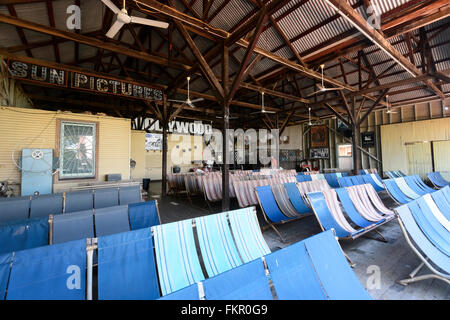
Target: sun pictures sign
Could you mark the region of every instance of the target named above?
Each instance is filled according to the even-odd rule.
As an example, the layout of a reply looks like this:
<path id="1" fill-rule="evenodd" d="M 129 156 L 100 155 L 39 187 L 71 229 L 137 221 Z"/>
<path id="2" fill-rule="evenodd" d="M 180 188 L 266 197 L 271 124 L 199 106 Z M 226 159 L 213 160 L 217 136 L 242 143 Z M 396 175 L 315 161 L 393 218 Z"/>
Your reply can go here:
<path id="1" fill-rule="evenodd" d="M 62 69 L 55 67 L 51 67 L 15 60 L 8 60 L 8 76 L 15 79 L 37 83 L 44 85 L 56 86 L 99 93 L 116 95 L 133 98 L 147 100 L 163 100 L 163 92 L 158 89 L 145 86 L 125 80 L 109 77 L 96 75 L 85 72 Z"/>

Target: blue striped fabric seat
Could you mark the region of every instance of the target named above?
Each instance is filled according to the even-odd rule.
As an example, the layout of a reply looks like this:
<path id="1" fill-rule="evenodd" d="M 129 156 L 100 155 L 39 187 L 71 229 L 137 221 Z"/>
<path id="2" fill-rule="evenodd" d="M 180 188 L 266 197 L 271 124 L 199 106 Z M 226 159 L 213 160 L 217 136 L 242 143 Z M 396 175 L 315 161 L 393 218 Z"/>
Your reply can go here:
<path id="1" fill-rule="evenodd" d="M 383 191 L 384 189 L 383 185 L 381 183 L 381 187 L 380 185 L 371 174 L 366 174 L 368 175 L 363 175 L 362 178 L 366 184 L 367 183 L 368 183 L 372 185 L 377 192 Z"/>
<path id="2" fill-rule="evenodd" d="M 284 185 L 287 193 L 292 204 L 298 213 L 301 214 L 310 213 L 311 209 L 307 207 L 307 206 L 303 200 L 297 187 L 296 183 L 290 182 L 292 183 L 285 183 Z"/>
<path id="3" fill-rule="evenodd" d="M 438 249 L 434 245 L 424 234 L 417 223 L 414 219 L 408 205 L 403 205 L 395 209 L 399 216 L 404 226 L 408 233 L 409 237 L 413 240 L 415 245 L 425 256 L 421 258 L 424 260 L 426 256 L 432 263 L 447 274 L 447 278 L 449 278 L 450 272 L 450 257 L 445 254 Z M 417 251 L 416 254 L 420 254 Z"/>
<path id="4" fill-rule="evenodd" d="M 439 172 L 432 172 L 427 175 L 429 179 L 436 187 L 441 188 L 445 187 L 450 185 L 450 182 L 446 181 Z"/>
<path id="5" fill-rule="evenodd" d="M 275 223 L 280 223 L 278 222 L 286 221 L 292 219 L 292 217 L 288 217 L 283 214 L 279 208 L 274 196 L 272 190 L 270 186 L 260 186 L 256 188 L 257 195 L 263 211 L 269 220 Z"/>
<path id="6" fill-rule="evenodd" d="M 236 243 L 237 248 L 244 263 L 246 263 L 259 258 L 271 252 L 262 235 L 256 215 L 253 207 L 249 208 L 245 208 L 228 212 L 228 215 L 231 227 Z"/>
<path id="7" fill-rule="evenodd" d="M 198 282 L 205 279 L 202 271 L 196 249 L 192 224 L 192 220 L 186 220 L 177 222 L 155 226 L 151 228 L 154 238 L 155 252 L 160 288 L 163 296 Z"/>
<path id="8" fill-rule="evenodd" d="M 219 214 L 211 215 L 195 219 L 196 228 L 201 252 L 208 276 L 211 277 L 236 267 L 242 264 L 242 262 L 232 237 L 231 231 L 229 227 L 226 213 L 221 213 Z"/>
<path id="9" fill-rule="evenodd" d="M 405 195 L 404 195 L 395 182 L 394 179 L 384 179 L 383 182 L 388 192 L 394 200 L 401 204 L 405 204 L 413 200 L 414 199 L 409 198 Z"/>

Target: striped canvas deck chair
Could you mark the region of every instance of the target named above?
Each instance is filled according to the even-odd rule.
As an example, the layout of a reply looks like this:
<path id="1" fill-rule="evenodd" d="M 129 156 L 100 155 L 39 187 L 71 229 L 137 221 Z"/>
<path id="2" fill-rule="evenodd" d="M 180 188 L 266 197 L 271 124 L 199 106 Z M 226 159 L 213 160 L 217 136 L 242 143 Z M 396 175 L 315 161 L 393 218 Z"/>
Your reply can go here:
<path id="1" fill-rule="evenodd" d="M 154 237 L 155 253 L 157 264 L 158 275 L 161 291 L 163 296 L 198 282 L 204 279 L 204 277 L 196 250 L 193 231 L 192 220 L 186 220 L 177 222 L 155 226 L 151 228 Z"/>
<path id="2" fill-rule="evenodd" d="M 410 273 L 409 278 L 398 281 L 400 284 L 405 285 L 414 282 L 432 278 L 436 278 L 450 284 L 450 257 L 438 249 L 423 232 L 420 226 L 413 216 L 408 206 L 409 205 L 403 205 L 395 209 L 399 217 L 398 221 L 405 239 L 407 243 L 422 262 L 419 266 Z M 432 272 L 424 275 L 417 276 L 417 274 L 425 265 Z"/>
<path id="3" fill-rule="evenodd" d="M 198 236 L 199 244 L 206 271 L 209 277 L 211 277 L 236 267 L 242 264 L 242 261 L 233 239 L 231 231 L 228 224 L 227 212 L 225 212 L 194 219 Z"/>
<path id="4" fill-rule="evenodd" d="M 256 211 L 254 207 L 246 208 L 228 212 L 228 216 L 236 244 L 237 248 L 244 263 L 246 263 L 259 258 L 271 252 L 262 235 L 261 230 L 256 215 Z"/>

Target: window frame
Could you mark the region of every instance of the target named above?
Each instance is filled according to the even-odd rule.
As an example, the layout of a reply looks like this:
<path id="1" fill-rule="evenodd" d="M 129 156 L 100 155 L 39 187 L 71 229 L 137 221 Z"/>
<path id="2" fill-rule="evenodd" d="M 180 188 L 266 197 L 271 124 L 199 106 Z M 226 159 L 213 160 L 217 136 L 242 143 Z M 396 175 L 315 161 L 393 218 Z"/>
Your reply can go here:
<path id="1" fill-rule="evenodd" d="M 62 130 L 65 123 L 69 124 L 94 125 L 95 134 L 94 135 L 95 139 L 94 143 L 95 145 L 93 149 L 94 155 L 94 169 L 93 175 L 85 176 L 70 176 L 68 177 L 62 176 L 61 171 L 58 171 L 57 179 L 58 181 L 91 180 L 97 180 L 98 174 L 98 163 L 99 159 L 98 155 L 99 145 L 99 122 L 95 121 L 88 121 L 73 119 L 57 119 L 57 137 L 56 154 L 58 155 L 60 164 L 62 159 L 61 155 L 62 147 L 61 149 L 62 137 Z"/>

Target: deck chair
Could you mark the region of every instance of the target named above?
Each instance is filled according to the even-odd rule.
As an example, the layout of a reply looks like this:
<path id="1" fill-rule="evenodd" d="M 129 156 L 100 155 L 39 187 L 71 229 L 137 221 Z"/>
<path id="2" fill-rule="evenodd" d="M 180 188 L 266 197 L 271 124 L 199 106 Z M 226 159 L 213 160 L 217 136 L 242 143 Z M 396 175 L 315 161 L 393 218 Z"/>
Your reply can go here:
<path id="1" fill-rule="evenodd" d="M 118 188 L 107 188 L 103 189 L 95 189 L 94 192 L 94 208 L 97 209 L 108 207 L 117 206 L 119 205 L 119 199 Z"/>
<path id="2" fill-rule="evenodd" d="M 83 239 L 90 238 L 94 237 L 93 210 L 86 210 L 84 211 L 76 212 L 69 214 L 58 215 L 54 216 L 55 217 L 50 216 L 50 221 L 49 225 L 51 229 L 50 236 L 50 244 L 56 244 L 70 241 Z"/>
<path id="3" fill-rule="evenodd" d="M 371 299 L 370 295 L 366 291 L 348 264 L 341 248 L 335 238 L 332 230 L 328 230 L 270 254 L 265 257 L 270 276 L 273 282 L 277 297 L 281 300 L 324 300 L 328 299 L 341 300 L 362 300 Z"/>
<path id="4" fill-rule="evenodd" d="M 98 300 L 153 300 L 160 297 L 154 256 L 152 235 L 150 229 L 148 228 L 134 231 L 115 234 L 98 238 Z"/>
<path id="5" fill-rule="evenodd" d="M 345 176 L 343 177 L 338 178 L 338 182 L 341 188 L 342 187 L 348 187 L 353 185 L 353 183 L 350 177 Z"/>
<path id="6" fill-rule="evenodd" d="M 13 253 L 7 253 L 5 254 L 0 254 L 0 300 L 4 300 L 5 298 L 7 286 L 10 274 L 11 266 L 11 265 L 13 261 Z"/>
<path id="7" fill-rule="evenodd" d="M 5 223 L 27 219 L 29 218 L 30 198 L 24 198 L 26 199 L 10 200 L 4 201 L 0 201 L 0 224 Z"/>
<path id="8" fill-rule="evenodd" d="M 450 232 L 443 227 L 433 214 L 425 201 L 421 198 L 417 200 L 408 203 L 408 207 L 414 218 L 416 222 L 420 227 L 421 230 L 430 241 L 439 249 L 448 256 L 450 257 Z"/>
<path id="9" fill-rule="evenodd" d="M 95 228 L 95 232 L 97 237 L 110 235 L 123 232 L 130 231 L 130 226 L 128 212 L 128 206 L 124 205 L 123 206 L 107 207 L 108 208 L 95 209 L 94 214 Z"/>
<path id="10" fill-rule="evenodd" d="M 449 215 L 450 217 L 450 212 L 447 211 L 443 212 L 440 211 L 430 194 L 425 195 L 421 198 L 426 202 L 432 213 L 446 229 L 450 232 L 450 222 Z"/>
<path id="11" fill-rule="evenodd" d="M 119 205 L 127 205 L 133 203 L 138 203 L 142 201 L 141 193 L 139 184 L 135 186 L 127 186 L 119 187 Z"/>
<path id="12" fill-rule="evenodd" d="M 243 263 L 235 244 L 232 235 L 231 230 L 228 224 L 227 214 L 225 211 L 224 213 L 216 214 L 194 219 L 201 253 L 208 276 L 211 277 L 234 268 L 235 268 Z"/>
<path id="13" fill-rule="evenodd" d="M 297 187 L 296 183 L 285 183 L 284 186 L 291 202 L 291 203 L 299 214 L 304 214 L 311 213 L 311 209 L 307 207 L 300 193 L 298 188 Z"/>
<path id="14" fill-rule="evenodd" d="M 53 215 L 62 214 L 63 210 L 63 194 L 52 194 L 50 195 L 33 196 L 31 199 L 30 210 L 30 218 L 48 217 L 49 215 Z"/>
<path id="15" fill-rule="evenodd" d="M 163 296 L 181 289 L 205 279 L 202 271 L 196 250 L 192 225 L 192 220 L 185 220 L 183 221 L 154 226 L 151 229 L 154 237 L 155 253 L 156 258 L 159 282 L 162 295 Z"/>
<path id="16" fill-rule="evenodd" d="M 376 192 L 380 192 L 386 189 L 384 187 L 382 183 L 383 182 L 378 182 L 376 178 L 372 175 L 374 174 L 368 174 L 362 176 L 363 179 L 366 184 L 368 183 L 371 184 L 376 191 Z"/>
<path id="17" fill-rule="evenodd" d="M 41 246 L 48 245 L 49 241 L 49 229 L 48 218 L 35 218 L 33 219 L 28 219 L 20 221 L 3 224 L 0 225 L 0 253 L 6 253 L 29 249 Z"/>
<path id="18" fill-rule="evenodd" d="M 385 186 L 386 190 L 393 200 L 399 204 L 405 204 L 413 200 L 414 199 L 409 198 L 405 195 L 404 195 L 395 182 L 394 179 L 384 179 L 383 182 Z"/>
<path id="19" fill-rule="evenodd" d="M 405 196 L 411 199 L 416 199 L 420 197 L 421 195 L 415 192 L 409 186 L 406 182 L 403 176 L 398 178 L 395 178 L 394 180 L 398 187 L 402 192 Z"/>
<path id="20" fill-rule="evenodd" d="M 48 246 L 15 252 L 6 297 L 7 300 L 84 300 L 86 292 L 86 239 Z"/>
<path id="21" fill-rule="evenodd" d="M 334 190 L 337 193 L 339 200 L 348 216 L 352 221 L 355 224 L 361 228 L 371 228 L 377 224 L 381 224 L 387 220 L 384 218 L 376 222 L 368 220 L 361 215 L 356 208 L 351 199 L 346 188 L 339 188 Z"/>
<path id="22" fill-rule="evenodd" d="M 431 182 L 436 188 L 442 188 L 450 185 L 450 182 L 446 181 L 439 172 L 432 172 L 427 174 L 428 178 Z"/>
<path id="23" fill-rule="evenodd" d="M 447 200 L 442 190 L 440 190 L 438 191 L 431 194 L 431 195 L 436 205 L 443 214 L 450 220 L 450 213 L 449 215 L 450 209 L 450 201 Z"/>
<path id="24" fill-rule="evenodd" d="M 206 280 L 202 283 L 204 290 L 204 298 L 207 300 L 272 300 L 273 298 L 262 261 L 259 259 L 248 263 Z"/>
<path id="25" fill-rule="evenodd" d="M 343 176 L 339 173 L 325 173 L 324 176 L 328 183 L 332 188 L 339 188 L 339 185 L 338 178 Z"/>
<path id="26" fill-rule="evenodd" d="M 296 218 L 291 216 L 289 217 L 283 214 L 278 206 L 271 188 L 270 186 L 261 186 L 256 188 L 255 192 L 257 196 L 258 202 L 262 211 L 264 218 L 268 224 L 276 233 L 280 238 L 283 243 L 285 241 L 278 230 L 276 229 L 275 224 L 281 224 Z"/>
<path id="27" fill-rule="evenodd" d="M 422 196 L 430 192 L 425 191 L 422 187 L 418 185 L 414 177 L 410 176 L 407 176 L 403 178 L 408 187 L 412 189 L 412 191 L 416 193 L 417 195 Z M 433 191 L 435 191 L 434 189 Z"/>
<path id="28" fill-rule="evenodd" d="M 302 217 L 305 215 L 303 214 L 298 212 L 292 204 L 289 198 L 289 195 L 285 187 L 285 184 L 277 184 L 275 185 L 271 185 L 272 192 L 279 207 L 283 214 L 288 217 L 293 218 L 297 218 Z"/>
<path id="29" fill-rule="evenodd" d="M 262 235 L 256 214 L 256 209 L 252 207 L 230 211 L 228 212 L 228 216 L 232 231 L 236 244 L 236 246 L 243 261 L 245 263 L 252 261 L 270 253 L 270 250 Z"/>
<path id="30" fill-rule="evenodd" d="M 65 208 L 64 212 L 67 213 L 82 211 L 87 210 L 91 210 L 94 208 L 93 201 L 93 190 L 84 190 L 86 191 L 66 192 L 65 195 Z"/>
<path id="31" fill-rule="evenodd" d="M 312 181 L 311 175 L 308 175 L 300 174 L 296 176 L 297 183 L 298 182 Z"/>
<path id="32" fill-rule="evenodd" d="M 435 247 L 431 241 L 426 237 L 413 217 L 408 205 L 403 205 L 395 209 L 399 217 L 398 221 L 405 239 L 407 243 L 422 262 L 419 266 L 410 273 L 409 278 L 401 280 L 398 282 L 403 285 L 418 281 L 432 278 L 436 278 L 450 284 L 450 257 L 445 254 Z M 432 273 L 424 275 L 416 276 L 417 274 L 426 265 L 431 272 Z"/>
<path id="33" fill-rule="evenodd" d="M 328 230 L 334 229 L 338 237 L 341 238 L 353 239 L 360 233 L 364 231 L 364 229 L 356 230 L 351 227 L 341 225 L 341 219 L 337 220 L 328 207 L 327 203 L 324 196 L 322 192 L 313 192 L 307 194 L 307 198 L 320 225 L 323 231 Z M 340 218 L 344 217 L 342 215 Z"/>
<path id="34" fill-rule="evenodd" d="M 423 190 L 428 193 L 430 193 L 436 191 L 436 189 L 434 189 L 425 184 L 422 180 L 418 175 L 413 175 L 408 177 L 410 177 L 410 180 L 414 180 L 415 183 Z"/>
<path id="35" fill-rule="evenodd" d="M 130 226 L 131 230 L 135 230 L 143 228 L 149 228 L 155 225 L 159 225 L 161 222 L 158 206 L 157 200 L 150 200 L 150 201 L 134 203 L 128 205 L 128 213 L 130 222 Z"/>

